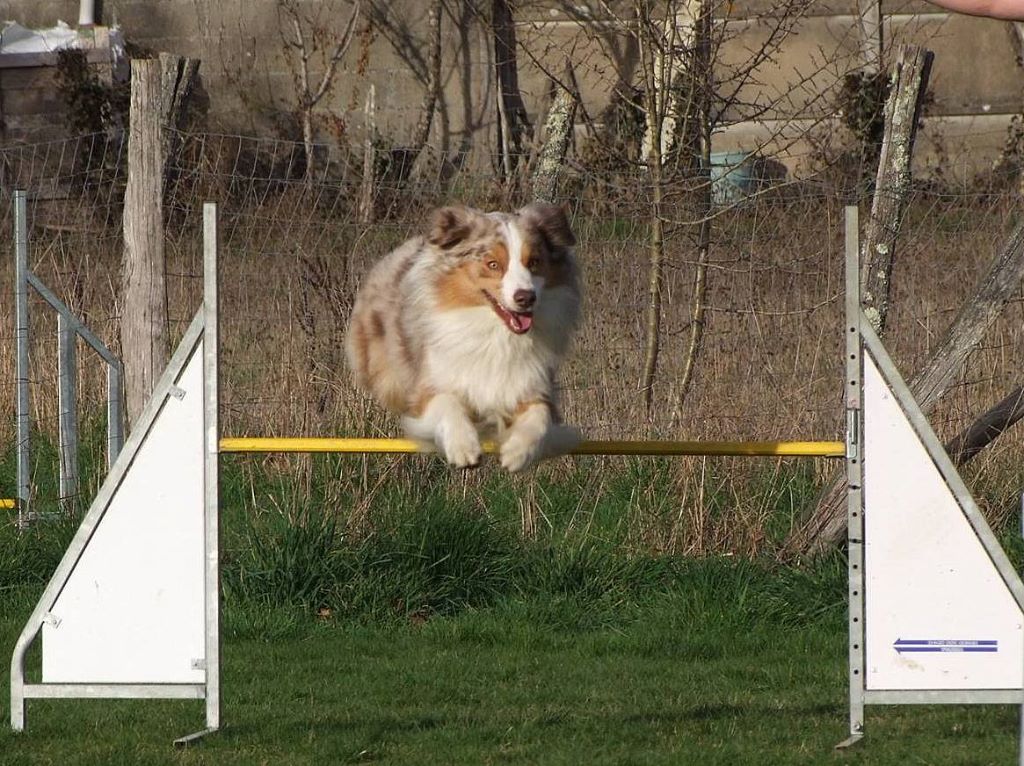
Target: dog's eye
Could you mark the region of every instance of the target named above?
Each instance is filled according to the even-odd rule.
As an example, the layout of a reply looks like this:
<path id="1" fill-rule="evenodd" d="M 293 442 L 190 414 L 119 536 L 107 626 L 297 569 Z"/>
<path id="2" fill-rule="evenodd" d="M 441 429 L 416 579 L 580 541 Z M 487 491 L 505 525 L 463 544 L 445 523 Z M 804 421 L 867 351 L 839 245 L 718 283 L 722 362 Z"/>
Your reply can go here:
<path id="1" fill-rule="evenodd" d="M 500 266 L 497 261 L 492 260 L 487 262 L 487 267 L 491 270 L 495 271 L 499 270 Z"/>
<path id="2" fill-rule="evenodd" d="M 530 258 L 527 263 L 526 266 L 527 269 L 532 272 L 536 272 L 540 267 L 540 260 L 536 258 Z"/>

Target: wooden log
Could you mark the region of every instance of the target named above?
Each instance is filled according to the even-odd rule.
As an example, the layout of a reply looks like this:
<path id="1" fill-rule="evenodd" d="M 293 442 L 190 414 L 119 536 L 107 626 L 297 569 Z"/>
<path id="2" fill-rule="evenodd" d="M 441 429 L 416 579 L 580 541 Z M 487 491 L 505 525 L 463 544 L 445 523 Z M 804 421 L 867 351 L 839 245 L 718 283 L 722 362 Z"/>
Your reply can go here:
<path id="1" fill-rule="evenodd" d="M 1016 389 L 978 418 L 966 429 L 954 439 L 946 445 L 946 450 L 955 464 L 959 466 L 968 462 L 1007 430 L 1024 417 L 1024 385 Z"/>
<path id="2" fill-rule="evenodd" d="M 1016 293 L 1024 277 L 1024 223 L 1020 223 L 1007 239 L 985 277 L 980 281 L 973 297 L 967 301 L 930 358 L 922 368 L 908 383 L 911 393 L 926 416 L 942 396 L 956 381 L 970 353 L 974 350 L 1005 305 Z M 815 556 L 833 547 L 840 542 L 846 531 L 846 486 L 844 477 L 833 477 L 822 493 L 814 512 L 790 533 L 782 554 L 787 558 L 803 558 Z"/>
<path id="3" fill-rule="evenodd" d="M 986 275 L 979 284 L 974 297 L 966 303 L 922 369 L 909 381 L 909 385 L 923 411 L 928 412 L 955 380 L 968 356 L 980 342 L 1005 305 L 1016 293 L 1024 276 L 1024 222 L 1018 224 L 1000 251 Z"/>
<path id="4" fill-rule="evenodd" d="M 443 11 L 441 0 L 435 0 L 428 10 L 429 48 L 427 62 L 427 80 L 422 105 L 410 146 L 410 155 L 409 164 L 413 166 L 429 140 L 431 126 L 441 91 L 441 26 Z"/>
<path id="5" fill-rule="evenodd" d="M 859 44 L 861 60 L 861 71 L 869 75 L 875 75 L 883 70 L 882 55 L 884 48 L 884 26 L 882 22 L 882 13 L 880 0 L 857 0 L 856 5 L 859 30 Z"/>

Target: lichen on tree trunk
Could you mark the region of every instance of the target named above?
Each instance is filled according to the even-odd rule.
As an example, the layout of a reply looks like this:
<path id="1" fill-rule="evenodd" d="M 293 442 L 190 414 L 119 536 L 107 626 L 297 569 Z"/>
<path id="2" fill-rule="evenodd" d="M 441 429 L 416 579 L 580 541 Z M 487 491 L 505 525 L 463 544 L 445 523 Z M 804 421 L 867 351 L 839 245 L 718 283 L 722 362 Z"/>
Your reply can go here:
<path id="1" fill-rule="evenodd" d="M 551 203 L 555 202 L 557 194 L 557 183 L 571 141 L 576 111 L 576 99 L 573 93 L 568 89 L 573 80 L 571 64 L 567 60 L 564 77 L 564 83 L 554 83 L 555 95 L 545 123 L 545 143 L 541 151 L 539 160 L 533 176 L 533 196 L 536 201 Z"/>
<path id="2" fill-rule="evenodd" d="M 890 95 L 885 106 L 886 128 L 880 155 L 870 221 L 861 256 L 862 267 L 861 280 L 862 299 L 865 313 L 874 330 L 881 335 L 884 330 L 888 314 L 892 271 L 900 227 L 911 185 L 911 162 L 922 101 L 926 93 L 933 53 L 918 47 L 906 45 L 900 47 L 891 76 Z"/>

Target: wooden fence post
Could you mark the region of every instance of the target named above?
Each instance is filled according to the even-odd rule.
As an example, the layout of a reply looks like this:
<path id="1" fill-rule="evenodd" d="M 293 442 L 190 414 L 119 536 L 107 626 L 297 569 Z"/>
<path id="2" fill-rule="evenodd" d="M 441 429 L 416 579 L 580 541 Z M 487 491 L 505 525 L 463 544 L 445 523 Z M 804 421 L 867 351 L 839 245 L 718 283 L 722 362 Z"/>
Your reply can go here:
<path id="1" fill-rule="evenodd" d="M 140 414 L 158 377 L 168 362 L 167 300 L 165 283 L 162 192 L 164 151 L 161 133 L 162 103 L 162 85 L 161 62 L 157 59 L 137 60 L 131 62 L 131 93 L 128 150 L 128 174 L 123 215 L 124 247 L 122 268 L 123 304 L 121 323 L 121 339 L 128 423 L 133 424 Z"/>
<path id="2" fill-rule="evenodd" d="M 175 154 L 180 144 L 177 134 L 165 128 L 179 129 L 198 73 L 199 61 L 162 53 L 158 59 L 136 59 L 131 62 L 131 95 L 128 146 L 128 174 L 123 215 L 124 245 L 122 272 L 121 352 L 123 361 L 127 420 L 131 425 L 140 414 L 168 360 L 169 350 L 163 220 L 163 200 L 168 158 Z"/>

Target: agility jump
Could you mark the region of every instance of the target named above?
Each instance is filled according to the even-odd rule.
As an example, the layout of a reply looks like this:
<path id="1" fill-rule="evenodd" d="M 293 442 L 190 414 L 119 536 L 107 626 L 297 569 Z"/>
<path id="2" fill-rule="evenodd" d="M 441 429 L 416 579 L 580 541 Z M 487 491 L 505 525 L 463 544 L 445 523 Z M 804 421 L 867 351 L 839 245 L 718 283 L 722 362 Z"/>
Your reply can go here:
<path id="1" fill-rule="evenodd" d="M 402 439 L 274 439 L 221 437 L 218 420 L 217 206 L 204 205 L 204 301 L 16 643 L 11 663 L 11 726 L 18 731 L 25 729 L 28 698 L 182 698 L 206 700 L 206 728 L 177 741 L 185 743 L 220 728 L 219 455 L 223 452 L 297 452 L 402 453 L 419 451 L 418 443 Z M 1024 705 L 1024 587 L 878 338 L 866 323 L 860 307 L 857 208 L 846 208 L 846 376 L 843 387 L 847 421 L 846 442 L 582 442 L 572 455 L 717 455 L 845 457 L 848 477 L 850 735 L 844 746 L 863 737 L 866 704 L 979 703 Z M 29 645 L 42 636 L 42 682 L 27 681 L 24 662 Z"/>

